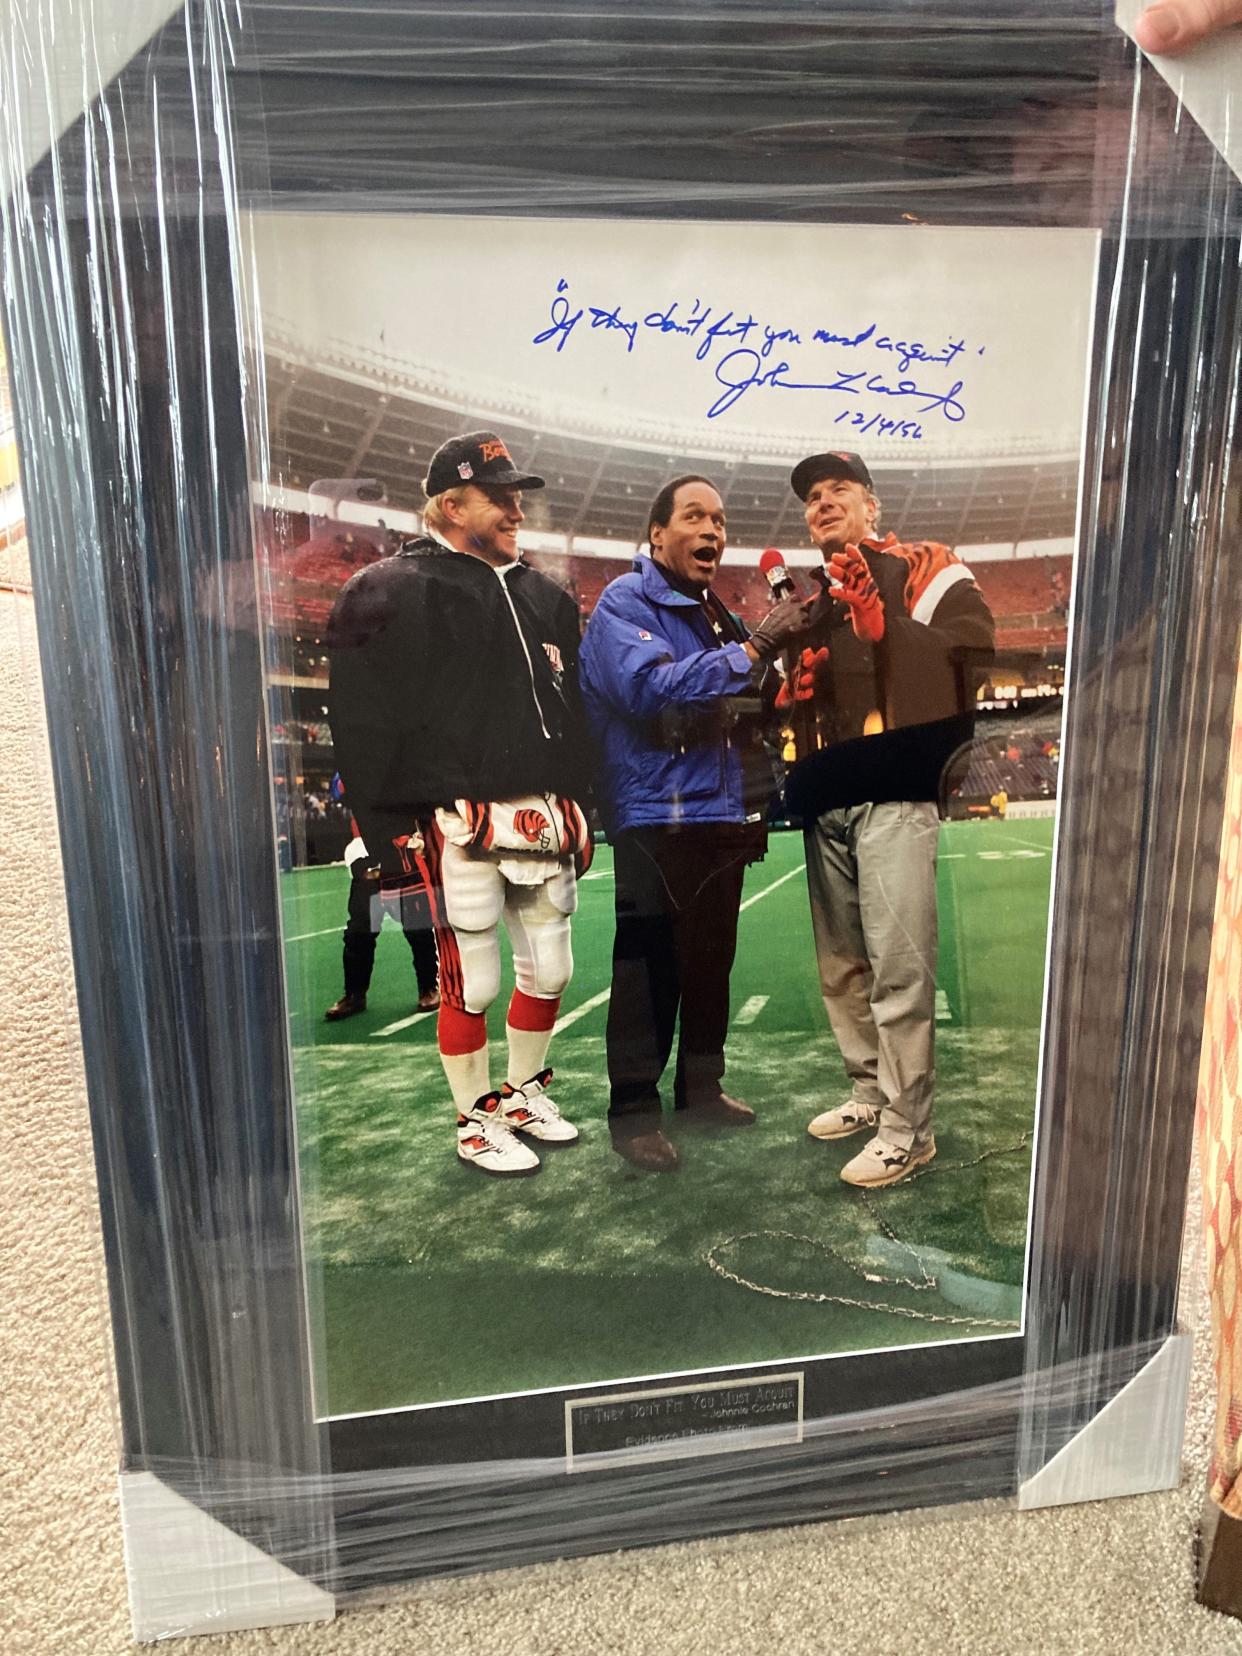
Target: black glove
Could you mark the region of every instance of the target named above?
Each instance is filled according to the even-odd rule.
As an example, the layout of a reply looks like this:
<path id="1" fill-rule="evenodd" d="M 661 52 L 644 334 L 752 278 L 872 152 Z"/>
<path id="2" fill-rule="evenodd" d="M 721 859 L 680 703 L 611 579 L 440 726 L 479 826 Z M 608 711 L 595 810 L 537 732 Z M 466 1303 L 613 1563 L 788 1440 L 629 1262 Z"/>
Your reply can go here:
<path id="1" fill-rule="evenodd" d="M 808 628 L 807 601 L 796 598 L 788 598 L 776 604 L 751 632 L 749 642 L 761 658 L 768 659 L 774 656 L 786 645 L 803 634 Z"/>

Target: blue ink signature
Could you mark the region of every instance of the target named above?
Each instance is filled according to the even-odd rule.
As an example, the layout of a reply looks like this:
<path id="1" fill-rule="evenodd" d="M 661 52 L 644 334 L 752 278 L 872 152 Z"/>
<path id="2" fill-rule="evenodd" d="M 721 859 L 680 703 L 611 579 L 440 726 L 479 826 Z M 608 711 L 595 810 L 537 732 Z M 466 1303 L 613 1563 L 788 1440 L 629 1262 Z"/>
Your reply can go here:
<path id="1" fill-rule="evenodd" d="M 834 425 L 846 421 L 863 433 L 879 436 L 892 436 L 912 440 L 922 440 L 923 430 L 920 423 L 910 420 L 898 420 L 875 413 L 869 415 L 866 410 L 844 410 L 835 417 Z"/>
<path id="2" fill-rule="evenodd" d="M 953 424 L 967 418 L 960 378 L 945 392 L 934 391 L 906 376 L 914 363 L 949 367 L 965 349 L 965 340 L 949 338 L 943 350 L 933 351 L 920 341 L 897 340 L 878 331 L 875 321 L 851 335 L 820 328 L 812 335 L 812 342 L 851 350 L 863 346 L 895 355 L 900 378 L 890 384 L 883 373 L 861 369 L 839 371 L 835 378 L 810 381 L 792 379 L 792 364 L 784 358 L 767 367 L 778 347 L 802 345 L 802 335 L 793 327 L 781 327 L 727 310 L 719 314 L 697 297 L 688 307 L 677 299 L 640 317 L 623 315 L 619 302 L 610 309 L 600 305 L 574 306 L 569 297 L 569 280 L 560 278 L 549 308 L 549 324 L 532 337 L 535 346 L 555 342 L 555 352 L 560 353 L 577 327 L 588 315 L 590 331 L 619 332 L 625 337 L 627 354 L 634 353 L 642 331 L 694 340 L 694 360 L 705 361 L 719 341 L 732 345 L 714 366 L 714 378 L 724 389 L 707 411 L 707 418 L 719 418 L 755 388 L 801 390 L 908 400 L 920 416 L 938 411 Z M 924 431 L 919 420 L 877 413 L 867 408 L 840 412 L 833 423 L 847 422 L 865 433 L 921 440 Z"/>
<path id="3" fill-rule="evenodd" d="M 856 347 L 867 342 L 877 330 L 874 322 L 867 327 L 854 335 L 840 335 L 824 329 L 818 329 L 813 336 L 813 341 L 818 343 L 842 345 L 848 347 Z"/>
<path id="4" fill-rule="evenodd" d="M 555 296 L 550 307 L 551 324 L 533 337 L 533 343 L 538 346 L 556 338 L 556 350 L 558 354 L 563 350 L 573 330 L 584 314 L 581 308 L 571 314 L 570 300 L 565 296 L 569 285 L 565 278 L 561 278 L 558 282 Z"/>
<path id="5" fill-rule="evenodd" d="M 932 352 L 922 342 L 897 340 L 886 334 L 876 335 L 876 324 L 872 323 L 855 335 L 839 335 L 824 329 L 816 330 L 812 340 L 817 343 L 854 347 L 870 342 L 874 349 L 897 354 L 900 373 L 907 373 L 914 362 L 948 366 L 965 350 L 964 340 L 949 340 L 942 352 Z"/>
<path id="6" fill-rule="evenodd" d="M 918 413 L 927 413 L 939 409 L 947 420 L 955 424 L 966 418 L 966 409 L 959 396 L 965 382 L 958 380 L 947 392 L 936 392 L 925 389 L 904 378 L 889 386 L 878 372 L 868 375 L 866 369 L 840 372 L 833 380 L 810 382 L 787 379 L 792 367 L 786 360 L 765 371 L 761 371 L 762 355 L 754 349 L 738 348 L 729 352 L 716 365 L 715 378 L 725 389 L 707 411 L 707 418 L 716 418 L 736 405 L 746 393 L 756 388 L 819 391 L 861 395 L 864 391 L 872 395 L 919 399 Z"/>
<path id="7" fill-rule="evenodd" d="M 584 306 L 574 310 L 568 297 L 569 281 L 561 277 L 549 310 L 550 324 L 536 334 L 531 342 L 538 346 L 555 340 L 555 350 L 561 353 L 579 322 L 589 313 L 591 331 L 621 331 L 627 338 L 627 354 L 634 352 L 640 327 L 664 335 L 679 335 L 699 340 L 694 359 L 702 362 L 719 340 L 747 340 L 760 325 L 752 314 L 739 319 L 732 309 L 712 320 L 714 309 L 696 298 L 686 315 L 681 314 L 681 301 L 674 300 L 662 309 L 651 310 L 640 320 L 623 318 L 619 304 L 608 310 L 601 306 Z M 802 344 L 801 336 L 794 328 L 776 328 L 764 323 L 761 355 L 767 359 L 778 344 Z"/>
<path id="8" fill-rule="evenodd" d="M 627 354 L 632 353 L 635 347 L 638 329 L 637 322 L 624 320 L 620 315 L 620 307 L 618 303 L 610 312 L 598 307 L 590 307 L 592 319 L 592 330 L 603 329 L 607 331 L 618 330 L 626 334 L 628 342 L 627 347 Z M 540 339 L 536 338 L 535 343 L 539 343 Z M 558 351 L 562 347 L 558 344 Z"/>
<path id="9" fill-rule="evenodd" d="M 700 301 L 696 299 L 687 320 L 679 320 L 676 314 L 679 308 L 679 302 L 675 301 L 668 305 L 664 311 L 653 310 L 644 317 L 643 325 L 662 334 L 676 334 L 694 337 L 702 328 L 710 314 L 710 306 L 705 310 L 700 309 Z"/>

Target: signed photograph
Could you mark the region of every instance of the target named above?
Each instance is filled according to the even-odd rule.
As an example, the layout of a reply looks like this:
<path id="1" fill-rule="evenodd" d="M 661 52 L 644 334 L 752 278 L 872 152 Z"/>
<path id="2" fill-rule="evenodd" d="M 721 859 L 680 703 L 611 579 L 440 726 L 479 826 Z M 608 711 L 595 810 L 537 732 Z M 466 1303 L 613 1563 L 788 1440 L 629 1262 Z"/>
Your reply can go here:
<path id="1" fill-rule="evenodd" d="M 752 1374 L 747 1416 L 771 1434 L 801 1430 L 802 1364 L 948 1342 L 1014 1339 L 1022 1330 L 1060 763 L 1098 241 L 1091 230 L 271 214 L 250 223 L 266 423 L 255 490 L 306 1272 L 319 1415 L 333 1419 L 594 1386 L 605 1389 L 569 1459 L 629 1447 L 612 1400 L 641 1396 L 676 1440 L 723 1374 Z M 677 1385 L 699 1376 L 693 1407 Z"/>

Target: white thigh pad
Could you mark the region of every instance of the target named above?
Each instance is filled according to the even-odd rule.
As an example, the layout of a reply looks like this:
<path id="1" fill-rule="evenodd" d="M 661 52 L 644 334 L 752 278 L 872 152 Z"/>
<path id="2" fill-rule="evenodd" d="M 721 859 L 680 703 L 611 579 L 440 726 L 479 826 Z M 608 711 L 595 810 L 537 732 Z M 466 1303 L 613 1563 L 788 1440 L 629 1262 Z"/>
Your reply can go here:
<path id="1" fill-rule="evenodd" d="M 578 904 L 577 881 L 572 863 L 566 862 L 552 877 L 545 882 L 542 890 L 548 906 L 559 914 L 569 916 L 576 912 Z"/>
<path id="2" fill-rule="evenodd" d="M 443 848 L 441 871 L 444 916 L 455 931 L 476 932 L 495 928 L 500 920 L 505 900 L 505 882 L 493 861 L 468 855 L 461 847 L 446 841 Z"/>
<path id="3" fill-rule="evenodd" d="M 561 994 L 571 978 L 573 967 L 569 911 L 560 906 L 567 901 L 577 903 L 573 872 L 569 869 L 567 888 L 561 872 L 538 888 L 508 888 L 504 910 L 505 922 L 512 946 L 517 987 L 525 993 L 540 998 L 555 998 Z"/>

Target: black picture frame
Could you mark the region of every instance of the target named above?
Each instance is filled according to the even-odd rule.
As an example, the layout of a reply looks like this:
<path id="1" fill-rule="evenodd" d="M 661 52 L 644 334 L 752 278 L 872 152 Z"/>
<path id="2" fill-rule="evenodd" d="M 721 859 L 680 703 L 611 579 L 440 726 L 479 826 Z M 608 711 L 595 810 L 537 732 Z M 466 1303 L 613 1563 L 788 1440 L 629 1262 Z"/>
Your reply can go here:
<path id="1" fill-rule="evenodd" d="M 1242 587 L 1242 542 L 1222 535 L 1232 428 L 1230 356 L 1239 334 L 1238 182 L 1101 10 L 1049 4 L 1034 21 L 1008 22 L 980 3 L 910 21 L 906 8 L 705 3 L 670 19 L 650 0 L 611 10 L 554 3 L 500 20 L 484 7 L 303 8 L 300 38 L 261 0 L 231 15 L 207 0 L 172 20 L 30 175 L 16 204 L 6 313 L 116 1348 L 125 1465 L 152 1471 L 270 1553 L 339 1593 L 412 1578 L 825 1516 L 1014 1494 L 1171 1338 Z M 253 399 L 236 276 L 236 203 L 266 210 L 477 211 L 795 219 L 1097 225 L 1103 236 L 1056 884 L 1026 1333 L 1022 1340 L 833 1359 L 831 1381 L 808 1379 L 804 1441 L 731 1455 L 565 1476 L 562 1393 L 438 1411 L 430 1433 L 402 1414 L 316 1425 L 311 1409 L 250 487 Z"/>

